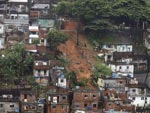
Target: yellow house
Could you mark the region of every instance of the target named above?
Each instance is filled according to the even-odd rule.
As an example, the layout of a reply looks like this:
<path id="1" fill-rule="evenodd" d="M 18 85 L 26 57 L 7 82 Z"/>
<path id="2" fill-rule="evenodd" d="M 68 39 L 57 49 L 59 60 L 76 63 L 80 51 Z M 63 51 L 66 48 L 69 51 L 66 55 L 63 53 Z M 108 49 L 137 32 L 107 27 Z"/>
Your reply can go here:
<path id="1" fill-rule="evenodd" d="M 102 78 L 98 78 L 98 79 L 97 83 L 99 87 L 104 87 L 104 80 Z"/>

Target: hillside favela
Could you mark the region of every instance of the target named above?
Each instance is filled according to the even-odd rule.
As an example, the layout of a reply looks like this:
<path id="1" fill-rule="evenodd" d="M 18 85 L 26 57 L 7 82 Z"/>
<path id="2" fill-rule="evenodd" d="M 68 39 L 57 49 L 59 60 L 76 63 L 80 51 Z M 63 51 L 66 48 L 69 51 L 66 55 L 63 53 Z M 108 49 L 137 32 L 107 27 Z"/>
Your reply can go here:
<path id="1" fill-rule="evenodd" d="M 0 113 L 150 113 L 150 0 L 0 0 Z"/>

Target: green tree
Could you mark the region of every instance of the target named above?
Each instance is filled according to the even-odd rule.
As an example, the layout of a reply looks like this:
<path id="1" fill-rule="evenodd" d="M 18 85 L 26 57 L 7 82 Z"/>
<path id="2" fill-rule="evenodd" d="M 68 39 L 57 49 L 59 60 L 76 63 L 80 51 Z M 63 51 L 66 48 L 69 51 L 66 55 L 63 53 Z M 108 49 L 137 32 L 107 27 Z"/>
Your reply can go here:
<path id="1" fill-rule="evenodd" d="M 91 83 L 92 81 L 93 85 L 97 85 L 98 78 L 102 76 L 102 75 L 107 76 L 111 76 L 112 71 L 111 70 L 109 67 L 103 64 L 97 64 L 95 67 L 94 71 L 93 69 L 93 74 L 91 76 Z"/>
<path id="2" fill-rule="evenodd" d="M 66 15 L 71 16 L 72 15 L 72 11 L 70 10 L 72 10 L 71 6 L 72 8 L 72 3 L 67 1 L 60 1 L 59 3 L 58 1 L 57 7 L 55 9 L 56 14 L 59 16 L 68 16 Z"/>
<path id="3" fill-rule="evenodd" d="M 68 35 L 63 32 L 55 30 L 52 30 L 48 32 L 48 35 L 47 40 L 50 46 L 50 49 L 55 50 L 57 49 L 57 47 L 60 43 L 64 43 L 68 38 Z"/>
<path id="4" fill-rule="evenodd" d="M 25 48 L 24 50 L 24 45 L 20 44 L 19 44 L 17 45 L 16 45 L 3 51 L 2 56 L 0 58 L 0 67 L 1 67 L 0 71 L 0 75 L 1 75 L 8 79 L 8 80 L 10 79 L 13 83 L 13 79 L 22 77 L 28 75 L 30 75 L 32 73 L 32 69 L 33 57 L 30 55 L 26 55 Z"/>
<path id="5" fill-rule="evenodd" d="M 70 2 L 64 1 L 60 2 L 56 8 L 56 13 L 59 15 L 63 16 L 67 14 L 68 15 L 72 15 L 81 21 L 85 24 L 85 30 L 90 30 L 98 32 L 101 31 L 106 30 L 110 30 L 117 29 L 116 25 L 118 26 L 124 22 L 127 24 L 132 24 L 134 27 L 139 26 L 141 27 L 143 21 L 149 21 L 150 17 L 150 8 L 148 2 L 145 0 L 75 0 L 77 1 Z"/>
<path id="6" fill-rule="evenodd" d="M 72 71 L 67 74 L 66 75 L 67 80 L 68 79 L 70 83 L 70 87 L 73 88 L 78 85 L 77 77 L 75 72 L 73 71 Z"/>
<path id="7" fill-rule="evenodd" d="M 61 64 L 64 68 L 65 67 L 68 65 L 69 61 L 65 56 L 61 55 L 58 56 L 58 61 L 60 62 L 60 66 Z"/>

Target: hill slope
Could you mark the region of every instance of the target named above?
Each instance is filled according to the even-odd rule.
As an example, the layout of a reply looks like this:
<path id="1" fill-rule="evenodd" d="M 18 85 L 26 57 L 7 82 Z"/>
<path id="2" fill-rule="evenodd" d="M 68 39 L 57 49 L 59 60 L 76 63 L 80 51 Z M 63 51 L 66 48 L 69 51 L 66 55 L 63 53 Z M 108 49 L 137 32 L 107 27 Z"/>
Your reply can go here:
<path id="1" fill-rule="evenodd" d="M 95 58 L 93 57 L 97 54 L 93 52 L 91 48 L 93 47 L 89 44 L 89 43 L 87 39 L 83 33 L 79 33 L 78 37 L 79 41 L 79 45 L 78 47 L 76 43 L 77 38 L 76 40 L 77 35 L 76 30 L 78 24 L 76 23 L 78 22 L 70 21 L 66 21 L 65 23 L 64 32 L 66 29 L 66 31 L 69 35 L 74 38 L 68 38 L 70 39 L 64 44 L 62 44 L 58 47 L 59 49 L 64 55 L 70 61 L 68 66 L 66 67 L 68 71 L 75 71 L 77 76 L 77 79 L 80 80 L 80 78 L 90 78 L 91 73 L 92 75 L 92 70 L 93 66 L 96 62 Z"/>

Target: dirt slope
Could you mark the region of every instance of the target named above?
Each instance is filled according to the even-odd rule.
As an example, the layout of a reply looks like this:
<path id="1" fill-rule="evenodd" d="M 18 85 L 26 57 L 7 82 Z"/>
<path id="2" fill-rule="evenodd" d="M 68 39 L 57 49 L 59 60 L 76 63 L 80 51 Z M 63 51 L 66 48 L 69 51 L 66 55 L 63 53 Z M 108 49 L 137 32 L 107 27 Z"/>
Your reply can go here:
<path id="1" fill-rule="evenodd" d="M 78 35 L 79 41 L 79 46 L 77 46 L 76 41 L 76 31 L 75 31 L 77 27 L 77 22 L 71 21 L 67 21 L 65 24 L 64 30 L 68 30 L 66 31 L 69 35 L 70 34 L 75 38 L 69 38 L 69 40 L 64 44 L 62 44 L 58 47 L 61 52 L 65 55 L 67 59 L 69 59 L 70 62 L 68 67 L 66 67 L 68 71 L 75 71 L 77 75 L 78 80 L 80 80 L 80 78 L 86 77 L 84 78 L 89 78 L 92 73 L 92 69 L 94 64 L 93 64 L 95 61 L 94 57 L 95 53 L 93 52 L 91 48 L 92 48 L 88 41 L 83 33 L 81 33 Z M 68 31 L 69 30 L 71 31 Z"/>

